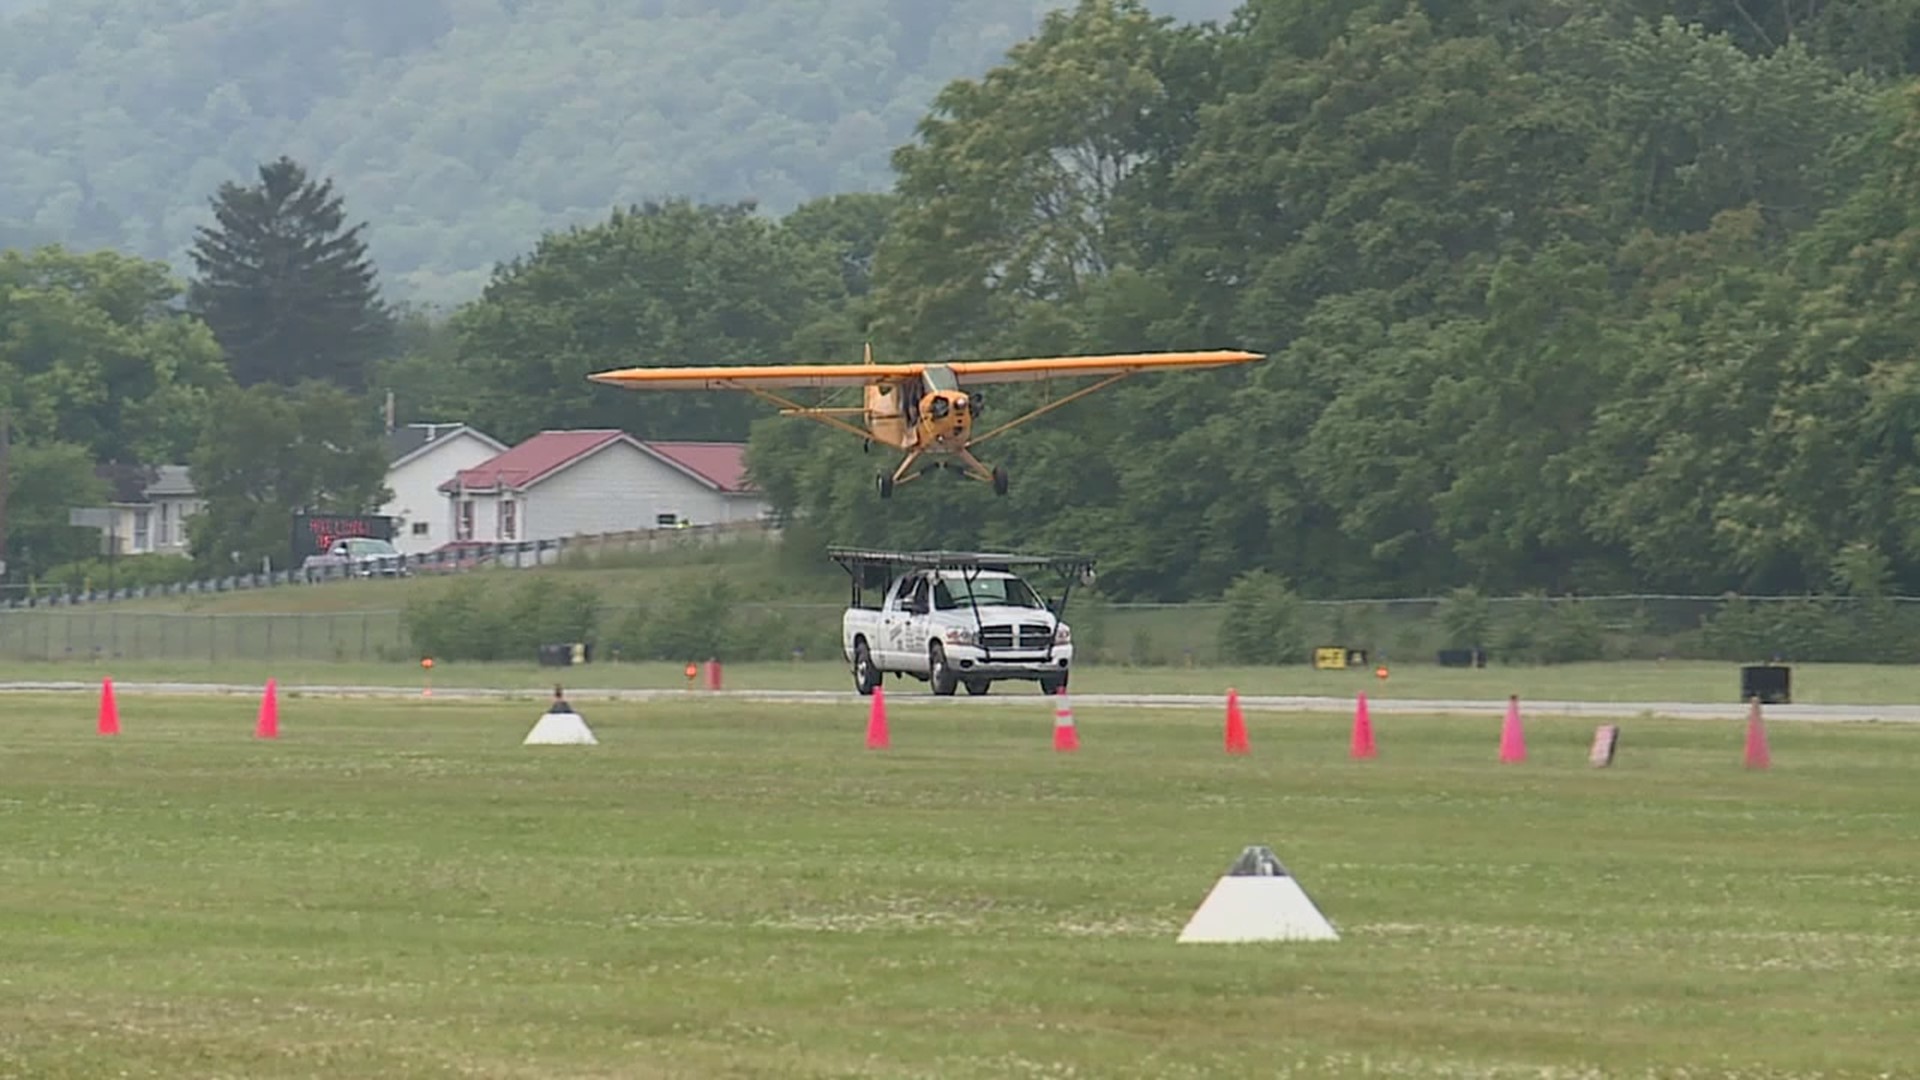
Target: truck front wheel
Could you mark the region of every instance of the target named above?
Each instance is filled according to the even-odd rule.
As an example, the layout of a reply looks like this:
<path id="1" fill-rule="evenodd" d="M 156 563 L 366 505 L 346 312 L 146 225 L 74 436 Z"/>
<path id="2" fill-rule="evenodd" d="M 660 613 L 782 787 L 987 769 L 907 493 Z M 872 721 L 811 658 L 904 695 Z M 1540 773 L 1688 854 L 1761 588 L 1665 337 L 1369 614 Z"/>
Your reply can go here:
<path id="1" fill-rule="evenodd" d="M 855 689 L 861 696 L 870 696 L 881 683 L 882 675 L 873 662 L 869 647 L 865 639 L 860 639 L 855 642 L 853 668 Z"/>
<path id="2" fill-rule="evenodd" d="M 948 662 L 942 645 L 937 641 L 930 644 L 929 663 L 930 684 L 933 693 L 942 696 L 950 696 L 954 694 L 958 684 L 958 678 Z"/>

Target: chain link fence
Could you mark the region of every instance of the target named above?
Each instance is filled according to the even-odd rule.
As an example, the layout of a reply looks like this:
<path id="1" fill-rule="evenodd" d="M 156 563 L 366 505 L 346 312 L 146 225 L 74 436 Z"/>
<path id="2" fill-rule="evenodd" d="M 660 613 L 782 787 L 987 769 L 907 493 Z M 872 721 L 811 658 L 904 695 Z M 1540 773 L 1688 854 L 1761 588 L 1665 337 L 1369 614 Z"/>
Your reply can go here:
<path id="1" fill-rule="evenodd" d="M 1774 598 L 1615 596 L 1587 598 L 1491 598 L 1471 604 L 1432 598 L 1300 602 L 1281 654 L 1305 664 L 1316 646 L 1366 650 L 1370 662 L 1436 663 L 1441 650 L 1480 649 L 1489 663 L 1540 663 L 1632 659 L 1673 659 L 1910 662 L 1920 659 L 1920 599 Z M 399 610 L 301 614 L 212 614 L 131 612 L 102 605 L 63 609 L 0 610 L 0 659 L 42 661 L 112 659 L 216 663 L 237 660 L 336 662 L 412 662 L 421 655 Z M 1222 650 L 1222 626 L 1234 616 L 1226 604 L 1124 604 L 1076 600 L 1067 614 L 1082 663 L 1154 666 L 1201 666 L 1236 661 Z M 742 606 L 743 634 L 732 648 L 736 659 L 829 659 L 839 656 L 839 604 L 756 604 Z M 595 660 L 655 659 L 621 654 L 636 619 L 661 618 L 663 613 L 616 606 L 600 610 L 594 624 Z"/>

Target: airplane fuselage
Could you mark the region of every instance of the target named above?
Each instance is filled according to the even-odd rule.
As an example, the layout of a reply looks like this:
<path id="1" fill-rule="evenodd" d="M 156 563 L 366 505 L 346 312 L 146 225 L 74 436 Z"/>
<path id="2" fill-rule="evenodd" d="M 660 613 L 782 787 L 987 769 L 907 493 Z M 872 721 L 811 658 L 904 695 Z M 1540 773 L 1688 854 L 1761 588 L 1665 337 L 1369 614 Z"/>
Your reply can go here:
<path id="1" fill-rule="evenodd" d="M 967 448 L 979 406 L 977 398 L 960 389 L 950 370 L 934 365 L 921 380 L 866 387 L 865 425 L 874 442 L 899 449 L 930 453 L 955 453 Z"/>

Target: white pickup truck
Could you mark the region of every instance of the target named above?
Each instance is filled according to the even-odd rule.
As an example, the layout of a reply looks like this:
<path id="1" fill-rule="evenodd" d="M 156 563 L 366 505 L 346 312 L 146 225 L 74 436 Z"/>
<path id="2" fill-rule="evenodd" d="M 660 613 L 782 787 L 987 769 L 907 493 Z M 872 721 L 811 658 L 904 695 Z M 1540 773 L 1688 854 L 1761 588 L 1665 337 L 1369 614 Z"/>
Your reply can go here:
<path id="1" fill-rule="evenodd" d="M 856 691 L 870 696 L 888 672 L 926 681 L 936 695 L 952 695 L 960 685 L 973 695 L 986 694 L 996 680 L 1036 681 L 1043 692 L 1052 695 L 1067 685 L 1073 656 L 1070 626 L 1057 615 L 1065 604 L 1049 605 L 1024 579 L 1000 564 L 1014 558 L 947 553 L 859 553 L 851 560 L 835 555 L 854 575 L 854 602 L 843 615 L 843 654 L 851 665 Z M 885 564 L 885 588 L 876 604 L 862 602 L 860 573 L 855 569 L 863 561 L 862 570 Z M 1083 577 L 1091 578 L 1091 560 L 1084 560 Z M 892 573 L 896 563 L 908 564 L 904 572 Z"/>

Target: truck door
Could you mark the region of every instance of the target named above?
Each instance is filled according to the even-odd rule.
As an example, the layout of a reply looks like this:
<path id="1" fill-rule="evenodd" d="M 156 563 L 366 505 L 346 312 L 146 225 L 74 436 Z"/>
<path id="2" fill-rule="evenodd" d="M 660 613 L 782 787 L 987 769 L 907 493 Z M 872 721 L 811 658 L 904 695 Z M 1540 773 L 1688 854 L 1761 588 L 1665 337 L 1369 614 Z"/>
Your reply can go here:
<path id="1" fill-rule="evenodd" d="M 930 584 L 925 574 L 914 574 L 903 578 L 894 600 L 887 632 L 892 666 L 899 670 L 925 673 L 928 669 L 926 622 L 931 597 Z"/>
<path id="2" fill-rule="evenodd" d="M 888 591 L 882 604 L 877 639 L 873 644 L 876 661 L 887 670 L 900 670 L 904 658 L 901 646 L 906 630 L 906 621 L 909 617 L 908 602 L 913 586 L 914 575 L 905 575 L 895 581 Z"/>

